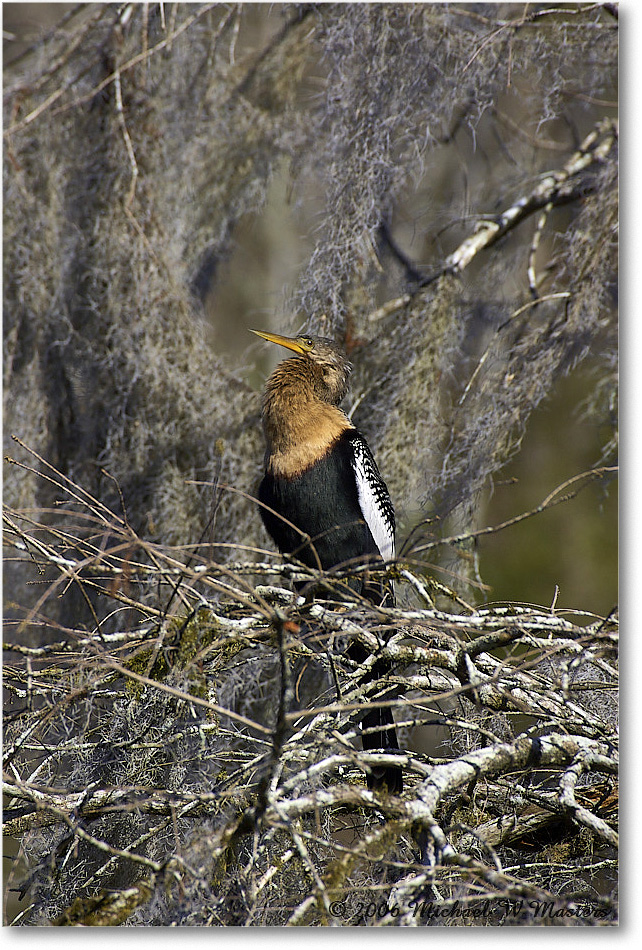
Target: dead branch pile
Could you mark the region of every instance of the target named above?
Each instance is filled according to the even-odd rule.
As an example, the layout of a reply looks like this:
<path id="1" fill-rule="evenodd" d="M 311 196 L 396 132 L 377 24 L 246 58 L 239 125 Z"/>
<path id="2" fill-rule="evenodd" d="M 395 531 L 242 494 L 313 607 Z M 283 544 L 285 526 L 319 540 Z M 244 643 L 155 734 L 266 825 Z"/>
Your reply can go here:
<path id="1" fill-rule="evenodd" d="M 28 923 L 221 925 L 258 924 L 434 924 L 518 922 L 594 923 L 613 921 L 617 833 L 617 620 L 516 604 L 449 610 L 435 608 L 429 580 L 398 564 L 397 585 L 414 591 L 417 607 L 375 609 L 346 595 L 340 577 L 307 577 L 331 589 L 332 600 L 301 598 L 281 585 L 282 577 L 306 578 L 298 564 L 212 560 L 210 546 L 188 552 L 143 542 L 125 521 L 52 470 L 50 474 L 66 501 L 67 527 L 45 530 L 26 513 L 6 512 L 5 537 L 16 557 L 45 584 L 42 598 L 22 623 L 43 628 L 42 645 L 27 648 L 13 635 L 5 677 L 13 701 L 5 732 L 6 832 L 21 837 L 29 890 Z M 360 752 L 358 712 L 381 697 L 392 704 L 407 750 L 398 754 L 406 776 L 403 796 L 368 792 L 363 768 L 385 754 Z M 46 616 L 49 600 L 69 597 L 74 587 L 89 604 L 97 600 L 111 604 L 112 632 L 57 626 Z M 375 656 L 392 661 L 386 681 L 369 681 L 345 657 L 346 643 L 355 638 Z M 146 595 L 151 585 L 159 595 L 151 607 Z"/>

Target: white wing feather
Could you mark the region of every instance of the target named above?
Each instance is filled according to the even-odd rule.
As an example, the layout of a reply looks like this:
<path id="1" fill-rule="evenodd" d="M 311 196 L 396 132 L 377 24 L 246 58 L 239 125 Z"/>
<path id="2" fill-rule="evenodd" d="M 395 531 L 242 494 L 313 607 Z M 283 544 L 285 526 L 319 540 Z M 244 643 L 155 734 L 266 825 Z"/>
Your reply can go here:
<path id="1" fill-rule="evenodd" d="M 387 489 L 367 444 L 360 436 L 356 435 L 352 440 L 354 452 L 356 478 L 359 502 L 363 515 L 383 559 L 388 560 L 395 557 L 394 521 L 394 512 Z"/>

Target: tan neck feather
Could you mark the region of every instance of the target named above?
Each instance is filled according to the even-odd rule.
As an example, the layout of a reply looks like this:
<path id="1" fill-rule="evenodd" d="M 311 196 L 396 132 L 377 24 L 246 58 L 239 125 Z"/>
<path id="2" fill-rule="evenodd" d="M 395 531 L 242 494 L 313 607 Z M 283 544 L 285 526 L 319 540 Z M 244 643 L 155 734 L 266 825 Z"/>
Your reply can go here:
<path id="1" fill-rule="evenodd" d="M 322 401 L 300 376 L 293 380 L 293 386 L 285 385 L 278 367 L 268 383 L 263 406 L 263 420 L 268 449 L 267 458 L 267 468 L 272 474 L 291 477 L 304 471 L 325 455 L 330 447 L 343 432 L 353 427 L 345 414 L 338 407 Z"/>

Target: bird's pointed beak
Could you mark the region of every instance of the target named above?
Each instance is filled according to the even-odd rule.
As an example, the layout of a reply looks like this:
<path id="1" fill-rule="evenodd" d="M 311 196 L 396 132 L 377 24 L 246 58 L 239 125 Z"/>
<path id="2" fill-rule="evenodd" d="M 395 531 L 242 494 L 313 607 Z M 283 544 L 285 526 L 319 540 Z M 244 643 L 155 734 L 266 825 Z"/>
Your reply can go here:
<path id="1" fill-rule="evenodd" d="M 270 333 L 251 329 L 250 331 L 267 341 L 273 343 L 280 345 L 299 354 L 304 354 L 305 350 L 301 346 L 297 339 L 284 336 L 274 333 Z"/>

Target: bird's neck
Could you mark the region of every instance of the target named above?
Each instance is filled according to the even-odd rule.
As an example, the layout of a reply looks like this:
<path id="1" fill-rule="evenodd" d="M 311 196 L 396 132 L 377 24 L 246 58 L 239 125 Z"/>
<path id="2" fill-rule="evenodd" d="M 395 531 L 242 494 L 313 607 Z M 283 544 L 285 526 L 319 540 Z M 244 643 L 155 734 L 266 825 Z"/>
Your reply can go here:
<path id="1" fill-rule="evenodd" d="M 267 467 L 272 473 L 292 477 L 307 469 L 326 453 L 330 447 L 343 432 L 353 427 L 345 413 L 336 406 L 321 399 L 316 391 L 314 383 L 305 373 L 299 373 L 296 366 L 287 367 L 287 372 L 283 372 L 280 365 L 268 380 L 263 403 L 263 422 L 267 445 Z M 286 363 L 297 363 L 293 360 Z"/>

